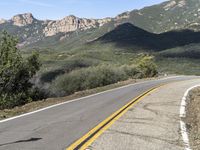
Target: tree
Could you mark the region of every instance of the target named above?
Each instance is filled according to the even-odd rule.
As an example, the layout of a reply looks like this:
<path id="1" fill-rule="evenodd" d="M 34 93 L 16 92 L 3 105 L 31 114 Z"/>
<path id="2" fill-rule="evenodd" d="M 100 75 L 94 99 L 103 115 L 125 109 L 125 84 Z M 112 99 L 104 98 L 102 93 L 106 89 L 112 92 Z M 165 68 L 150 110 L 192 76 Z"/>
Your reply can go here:
<path id="1" fill-rule="evenodd" d="M 139 60 L 137 67 L 140 71 L 141 73 L 142 78 L 151 77 L 153 77 L 157 75 L 158 74 L 157 67 L 154 61 L 154 57 L 149 55 L 142 55 L 142 56 Z"/>
<path id="2" fill-rule="evenodd" d="M 32 87 L 30 80 L 36 73 L 39 69 L 40 68 L 39 55 L 36 53 L 32 54 L 31 56 L 26 59 L 23 59 L 19 50 L 17 47 L 18 40 L 14 37 L 8 34 L 7 32 L 3 31 L 2 36 L 0 40 L 0 109 L 9 108 L 27 103 L 31 99 L 29 95 L 30 90 Z"/>

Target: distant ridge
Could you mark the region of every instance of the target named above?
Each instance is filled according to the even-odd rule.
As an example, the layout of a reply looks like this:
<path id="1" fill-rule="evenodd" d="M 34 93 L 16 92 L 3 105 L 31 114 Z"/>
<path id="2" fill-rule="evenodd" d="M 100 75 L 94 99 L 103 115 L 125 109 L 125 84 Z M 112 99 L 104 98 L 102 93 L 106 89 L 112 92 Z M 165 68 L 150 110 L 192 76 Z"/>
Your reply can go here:
<path id="1" fill-rule="evenodd" d="M 162 50 L 172 48 L 174 47 L 187 45 L 193 43 L 200 43 L 200 32 L 195 32 L 191 30 L 187 30 L 171 31 L 165 33 L 157 34 L 151 33 L 142 29 L 139 28 L 129 23 L 125 23 L 121 25 L 120 25 L 113 30 L 107 33 L 101 37 L 94 41 L 98 41 L 106 43 L 112 42 L 121 47 L 131 46 L 135 48 L 140 48 L 150 50 Z"/>

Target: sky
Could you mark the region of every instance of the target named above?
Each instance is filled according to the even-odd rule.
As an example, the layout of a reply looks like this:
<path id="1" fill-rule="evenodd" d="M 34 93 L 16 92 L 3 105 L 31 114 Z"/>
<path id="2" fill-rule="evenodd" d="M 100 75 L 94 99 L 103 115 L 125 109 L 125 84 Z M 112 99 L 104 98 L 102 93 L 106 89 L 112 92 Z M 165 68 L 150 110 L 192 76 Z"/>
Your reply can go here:
<path id="1" fill-rule="evenodd" d="M 98 18 L 113 17 L 123 12 L 142 8 L 146 6 L 150 6 L 156 4 L 166 1 L 167 0 L 0 0 L 0 18 L 9 19 L 13 16 L 17 14 L 28 13 L 32 13 L 35 18 L 40 19 L 61 19 L 66 16 L 70 15 L 74 15 L 79 17 L 90 18 Z"/>

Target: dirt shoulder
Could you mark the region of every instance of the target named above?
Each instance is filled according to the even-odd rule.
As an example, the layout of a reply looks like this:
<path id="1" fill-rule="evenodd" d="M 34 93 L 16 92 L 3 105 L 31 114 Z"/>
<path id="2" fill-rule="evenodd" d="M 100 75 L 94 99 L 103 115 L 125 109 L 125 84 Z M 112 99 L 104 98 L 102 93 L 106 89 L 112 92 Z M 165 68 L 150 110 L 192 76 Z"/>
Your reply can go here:
<path id="1" fill-rule="evenodd" d="M 189 94 L 187 102 L 188 102 L 187 108 L 186 119 L 187 126 L 189 134 L 190 144 L 192 149 L 195 150 L 199 150 L 200 148 L 200 88 L 195 88 L 197 89 L 192 90 Z"/>
<path id="2" fill-rule="evenodd" d="M 94 88 L 96 89 L 87 90 L 75 93 L 75 94 L 64 97 L 54 98 L 50 98 L 34 102 L 29 103 L 25 105 L 11 109 L 0 110 L 0 120 L 15 116 L 30 112 L 47 107 L 53 105 L 64 102 L 74 99 L 79 98 L 90 95 L 108 90 L 119 87 L 139 82 L 151 80 L 165 78 L 163 77 L 157 77 L 157 78 L 139 79 L 133 79 L 125 81 L 119 82 L 115 84 L 110 85 L 102 87 Z"/>

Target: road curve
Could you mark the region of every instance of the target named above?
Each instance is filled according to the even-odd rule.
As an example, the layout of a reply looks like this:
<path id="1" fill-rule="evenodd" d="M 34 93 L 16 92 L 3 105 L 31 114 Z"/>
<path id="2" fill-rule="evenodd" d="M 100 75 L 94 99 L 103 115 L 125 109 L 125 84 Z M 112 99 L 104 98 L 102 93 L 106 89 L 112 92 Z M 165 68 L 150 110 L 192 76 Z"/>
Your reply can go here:
<path id="1" fill-rule="evenodd" d="M 188 95 L 188 91 L 193 88 L 200 83 L 200 79 L 193 80 L 187 80 L 189 81 L 171 83 L 160 87 L 160 88 L 155 90 L 141 100 L 136 106 L 131 108 L 107 130 L 89 146 L 90 150 L 150 150 L 191 150 L 190 143 L 187 132 L 189 128 L 185 122 L 185 118 L 188 112 L 185 112 L 185 107 L 189 102 L 186 98 Z"/>
<path id="2" fill-rule="evenodd" d="M 91 129 L 101 122 L 106 118 L 129 102 L 134 98 L 151 88 L 159 85 L 171 82 L 182 81 L 197 78 L 197 77 L 180 76 L 178 77 L 173 77 L 157 80 L 147 81 L 130 85 L 105 92 L 91 96 L 76 100 L 41 111 L 13 119 L 6 121 L 0 122 L 0 150 L 64 150 L 75 141 L 81 137 Z"/>

